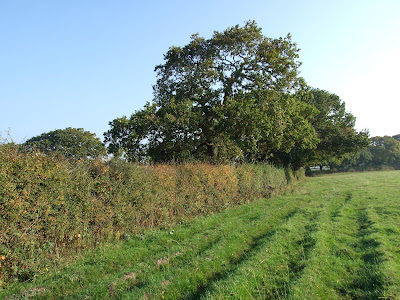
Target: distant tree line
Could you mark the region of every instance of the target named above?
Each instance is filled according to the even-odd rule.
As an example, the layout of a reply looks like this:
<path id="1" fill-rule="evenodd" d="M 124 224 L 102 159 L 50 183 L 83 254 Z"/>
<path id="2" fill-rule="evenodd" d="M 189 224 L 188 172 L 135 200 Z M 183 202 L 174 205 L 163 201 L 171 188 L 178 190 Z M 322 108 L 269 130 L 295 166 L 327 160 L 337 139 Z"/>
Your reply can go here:
<path id="1" fill-rule="evenodd" d="M 117 118 L 109 123 L 110 128 L 104 135 L 104 144 L 90 132 L 71 128 L 49 132 L 28 140 L 24 145 L 25 149 L 39 149 L 47 153 L 60 153 L 71 159 L 93 158 L 106 155 L 106 151 L 116 157 L 135 162 L 180 162 L 190 160 L 199 160 L 214 163 L 239 162 L 269 162 L 294 169 L 310 165 L 338 164 L 355 153 L 361 153 L 370 143 L 368 131 L 357 132 L 355 128 L 355 117 L 346 111 L 344 102 L 336 95 L 323 90 L 309 87 L 299 73 L 298 48 L 289 35 L 277 39 L 265 37 L 254 21 L 249 21 L 242 27 L 237 25 L 222 32 L 215 32 L 209 40 L 196 34 L 191 37 L 190 43 L 182 47 L 171 47 L 164 56 L 164 63 L 156 66 L 157 80 L 154 88 L 154 100 L 128 117 Z"/>
<path id="2" fill-rule="evenodd" d="M 377 136 L 372 138 L 369 146 L 366 148 L 358 152 L 349 154 L 340 164 L 333 164 L 332 167 L 339 171 L 364 170 L 377 170 L 390 168 L 393 169 L 400 169 L 400 134 L 393 136 Z"/>

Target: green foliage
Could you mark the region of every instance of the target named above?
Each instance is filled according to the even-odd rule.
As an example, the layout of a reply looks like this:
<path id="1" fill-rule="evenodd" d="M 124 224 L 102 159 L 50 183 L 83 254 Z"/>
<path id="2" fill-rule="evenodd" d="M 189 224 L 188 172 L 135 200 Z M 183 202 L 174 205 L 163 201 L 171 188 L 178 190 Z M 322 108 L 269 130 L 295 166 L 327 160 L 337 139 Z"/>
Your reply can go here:
<path id="1" fill-rule="evenodd" d="M 357 170 L 376 170 L 388 168 L 396 169 L 400 169 L 400 142 L 395 137 L 385 136 L 377 136 L 372 138 L 369 147 L 363 150 L 348 156 L 341 164 L 335 164 L 334 168 L 340 171 Z"/>
<path id="2" fill-rule="evenodd" d="M 150 160 L 155 162 L 182 161 L 193 158 L 215 162 L 232 161 L 263 161 L 273 156 L 276 151 L 288 152 L 295 146 L 300 149 L 313 148 L 317 141 L 314 131 L 308 119 L 314 112 L 313 107 L 300 100 L 295 93 L 303 88 L 304 83 L 298 76 L 298 50 L 296 44 L 291 41 L 290 35 L 284 38 L 275 39 L 264 37 L 255 22 L 247 22 L 244 27 L 234 26 L 222 32 L 214 32 L 213 37 L 207 40 L 197 35 L 193 35 L 190 43 L 183 47 L 171 47 L 164 57 L 165 63 L 156 67 L 158 81 L 154 87 L 155 100 L 152 104 L 148 103 L 143 109 L 132 114 L 129 119 L 125 117 L 116 119 L 110 122 L 111 129 L 105 133 L 105 141 L 108 145 L 109 152 L 115 155 L 123 154 L 130 161 Z"/>
<path id="3" fill-rule="evenodd" d="M 302 101 L 310 105 L 316 109 L 316 114 L 309 114 L 309 120 L 317 135 L 319 141 L 314 149 L 310 147 L 306 148 L 293 147 L 290 152 L 278 152 L 274 161 L 276 163 L 282 163 L 286 160 L 295 169 L 302 166 L 317 165 L 327 165 L 340 162 L 351 154 L 356 153 L 368 147 L 369 143 L 369 135 L 367 131 L 357 132 L 355 129 L 355 117 L 350 113 L 346 112 L 345 107 L 345 103 L 336 95 L 323 90 L 315 89 L 304 89 L 301 95 Z"/>
<path id="4" fill-rule="evenodd" d="M 314 162 L 319 161 L 320 164 L 327 162 L 340 161 L 346 154 L 356 152 L 368 146 L 369 142 L 368 131 L 357 132 L 354 127 L 356 119 L 351 113 L 346 112 L 345 107 L 345 103 L 341 101 L 337 95 L 328 93 L 329 92 L 318 90 L 314 90 L 312 91 L 314 98 L 313 105 L 317 108 L 319 112 L 314 120 L 313 125 L 318 134 L 320 141 L 315 152 L 316 156 Z"/>
<path id="5" fill-rule="evenodd" d="M 57 153 L 63 155 L 68 158 L 75 159 L 81 159 L 102 157 L 106 155 L 106 149 L 102 142 L 93 134 L 80 128 L 75 129 L 75 128 L 68 127 L 67 129 L 51 131 L 32 138 L 26 141 L 23 145 L 24 148 L 29 150 L 36 149 L 41 151 L 47 154 L 52 153 Z"/>
<path id="6" fill-rule="evenodd" d="M 392 166 L 400 169 L 400 141 L 392 137 L 388 136 L 381 137 L 373 137 L 371 141 L 371 145 L 370 150 L 372 158 L 370 163 L 375 166 L 383 165 Z"/>
<path id="7" fill-rule="evenodd" d="M 9 143 L 0 145 L 0 250 L 0 258 L 5 255 L 5 261 L 0 262 L 0 282 L 31 280 L 35 274 L 44 273 L 46 269 L 83 250 L 92 249 L 104 242 L 128 238 L 130 234 L 142 232 L 146 229 L 158 227 L 167 228 L 198 216 L 219 212 L 240 204 L 250 202 L 260 197 L 268 197 L 283 190 L 287 185 L 284 171 L 268 165 L 212 165 L 201 163 L 190 163 L 175 165 L 139 165 L 116 159 L 108 161 L 98 160 L 73 160 L 60 156 L 44 155 L 39 151 L 21 152 L 18 145 Z"/>

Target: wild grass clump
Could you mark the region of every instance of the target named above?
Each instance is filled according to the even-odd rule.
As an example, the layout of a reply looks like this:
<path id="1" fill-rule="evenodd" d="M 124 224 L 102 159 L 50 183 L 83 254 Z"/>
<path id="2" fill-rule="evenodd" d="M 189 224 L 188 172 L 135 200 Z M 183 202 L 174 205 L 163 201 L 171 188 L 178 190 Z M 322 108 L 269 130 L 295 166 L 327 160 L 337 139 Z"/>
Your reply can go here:
<path id="1" fill-rule="evenodd" d="M 99 243 L 122 239 L 129 239 L 131 235 L 149 228 L 159 227 L 166 228 L 201 215 L 222 211 L 233 206 L 278 193 L 287 185 L 285 170 L 276 168 L 268 164 L 258 165 L 211 165 L 203 163 L 144 165 L 128 163 L 117 159 L 108 161 L 98 160 L 68 160 L 64 158 L 48 156 L 38 152 L 21 152 L 16 144 L 0 144 L 0 284 L 12 281 L 26 281 L 43 272 L 52 264 L 56 264 L 68 257 L 72 257 L 82 250 L 95 248 Z"/>

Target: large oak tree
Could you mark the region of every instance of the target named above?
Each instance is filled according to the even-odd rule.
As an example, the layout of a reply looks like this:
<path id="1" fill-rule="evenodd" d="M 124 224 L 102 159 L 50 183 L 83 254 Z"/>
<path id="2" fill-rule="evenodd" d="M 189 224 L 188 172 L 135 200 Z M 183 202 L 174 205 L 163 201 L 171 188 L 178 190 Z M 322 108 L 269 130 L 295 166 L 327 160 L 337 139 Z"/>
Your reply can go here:
<path id="1" fill-rule="evenodd" d="M 313 106 L 301 100 L 298 96 L 304 85 L 298 73 L 298 48 L 289 35 L 284 38 L 277 39 L 265 37 L 255 22 L 248 22 L 242 27 L 237 25 L 222 32 L 215 32 L 210 39 L 201 38 L 198 34 L 192 36 L 190 43 L 182 47 L 171 47 L 164 57 L 165 62 L 155 68 L 157 75 L 157 82 L 154 88 L 154 101 L 128 117 L 117 118 L 110 123 L 111 129 L 105 133 L 105 140 L 111 153 L 123 153 L 128 160 L 142 160 L 148 158 L 154 161 L 166 161 L 187 159 L 192 157 L 217 161 L 229 159 L 263 160 L 268 159 L 278 152 L 289 153 L 295 145 L 298 149 L 313 149 L 319 141 L 309 119 L 316 111 Z"/>

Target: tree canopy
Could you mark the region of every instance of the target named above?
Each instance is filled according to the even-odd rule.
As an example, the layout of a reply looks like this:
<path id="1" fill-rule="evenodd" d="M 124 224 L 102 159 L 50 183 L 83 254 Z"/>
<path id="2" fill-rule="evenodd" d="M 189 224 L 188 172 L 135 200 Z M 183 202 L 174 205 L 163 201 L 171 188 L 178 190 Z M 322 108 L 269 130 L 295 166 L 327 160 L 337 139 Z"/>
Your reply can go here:
<path id="1" fill-rule="evenodd" d="M 399 141 L 393 137 L 387 136 L 378 136 L 371 139 L 371 143 L 370 150 L 372 158 L 370 164 L 374 166 L 383 166 L 381 165 L 392 166 L 400 169 L 400 141 Z"/>
<path id="2" fill-rule="evenodd" d="M 70 159 L 83 159 L 100 157 L 106 155 L 106 149 L 103 143 L 92 133 L 81 128 L 73 128 L 69 127 L 65 129 L 60 129 L 41 134 L 26 141 L 22 146 L 26 149 L 36 149 L 48 154 L 50 153 L 61 154 Z"/>
<path id="3" fill-rule="evenodd" d="M 267 159 L 275 150 L 289 151 L 295 138 L 302 147 L 313 147 L 316 143 L 315 133 L 308 121 L 308 116 L 314 113 L 313 107 L 301 101 L 295 96 L 295 92 L 300 90 L 302 81 L 298 74 L 298 48 L 289 35 L 284 38 L 274 39 L 263 36 L 260 28 L 253 22 L 247 22 L 244 27 L 234 26 L 222 32 L 216 32 L 208 41 L 197 34 L 192 36 L 190 43 L 183 47 L 171 47 L 164 57 L 166 63 L 156 66 L 157 82 L 154 88 L 154 102 L 146 105 L 144 109 L 136 112 L 129 118 L 123 117 L 110 121 L 111 129 L 104 135 L 109 151 L 114 154 L 122 149 L 129 160 L 140 160 L 147 156 L 156 161 L 180 160 L 191 157 L 206 158 L 213 161 L 228 159 Z"/>
<path id="4" fill-rule="evenodd" d="M 355 125 L 356 118 L 350 113 L 345 111 L 345 103 L 336 95 L 323 90 L 310 88 L 303 92 L 301 97 L 303 101 L 313 106 L 316 110 L 316 114 L 309 116 L 309 120 L 315 130 L 318 137 L 319 141 L 315 149 L 299 149 L 295 147 L 288 153 L 278 153 L 276 156 L 280 159 L 290 159 L 291 164 L 298 166 L 312 165 L 315 164 L 320 165 L 325 164 L 338 163 L 346 157 L 350 153 L 355 153 L 369 146 L 369 135 L 368 131 L 356 132 Z"/>
<path id="5" fill-rule="evenodd" d="M 346 112 L 339 98 L 324 91 L 310 89 L 299 75 L 298 49 L 289 34 L 283 38 L 269 38 L 264 36 L 255 21 L 249 21 L 242 27 L 237 25 L 221 32 L 215 31 L 210 39 L 206 39 L 196 34 L 191 37 L 191 41 L 183 47 L 171 47 L 164 57 L 164 63 L 156 66 L 157 80 L 154 88 L 154 100 L 128 118 L 124 116 L 110 122 L 111 129 L 104 134 L 109 153 L 116 155 L 122 154 L 130 161 L 150 160 L 155 162 L 178 161 L 193 158 L 211 161 L 241 160 L 252 161 L 270 161 L 287 166 L 292 165 L 295 169 L 308 163 L 340 157 L 344 153 L 357 149 L 365 143 L 365 135 L 357 133 L 354 129 L 354 117 Z"/>
<path id="6" fill-rule="evenodd" d="M 348 156 L 342 163 L 333 166 L 338 170 L 345 171 L 351 169 L 359 169 L 363 170 L 368 169 L 380 169 L 388 167 L 396 169 L 400 169 L 400 141 L 395 138 L 396 136 L 376 136 L 372 137 L 370 143 L 368 147 L 358 152 Z"/>

